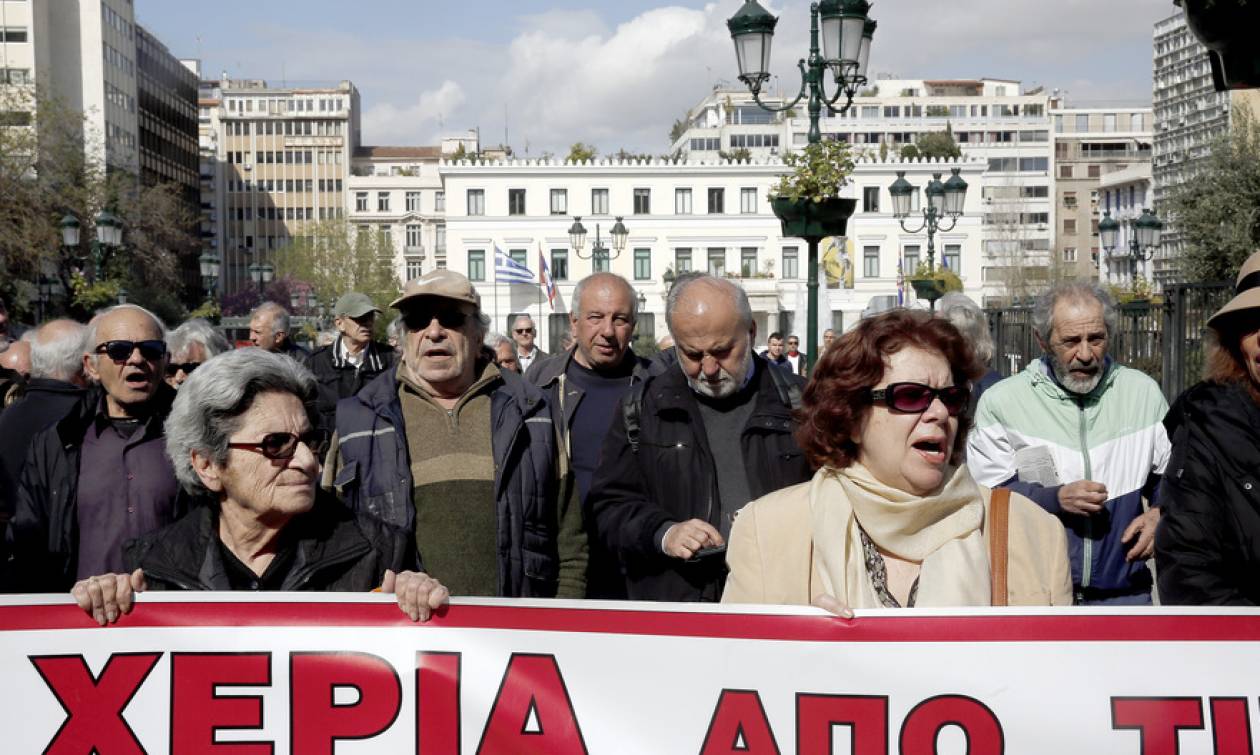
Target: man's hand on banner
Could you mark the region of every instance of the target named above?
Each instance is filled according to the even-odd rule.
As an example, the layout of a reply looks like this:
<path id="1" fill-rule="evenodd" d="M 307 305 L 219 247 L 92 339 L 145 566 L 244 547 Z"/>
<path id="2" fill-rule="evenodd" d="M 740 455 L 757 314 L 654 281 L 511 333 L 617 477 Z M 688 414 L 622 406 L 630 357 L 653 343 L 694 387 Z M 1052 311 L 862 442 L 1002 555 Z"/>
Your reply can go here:
<path id="1" fill-rule="evenodd" d="M 662 549 L 668 556 L 681 559 L 691 559 L 698 551 L 725 545 L 724 541 L 718 530 L 704 520 L 697 518 L 671 525 L 662 539 Z"/>
<path id="2" fill-rule="evenodd" d="M 400 608 L 413 621 L 427 621 L 435 610 L 449 602 L 449 590 L 437 580 L 424 573 L 408 571 L 397 573 L 386 569 L 380 590 L 384 593 L 395 593 Z"/>
<path id="3" fill-rule="evenodd" d="M 839 602 L 835 597 L 825 594 L 821 594 L 811 603 L 815 607 L 823 609 L 841 618 L 848 619 L 854 619 L 854 614 L 852 609 Z"/>
<path id="4" fill-rule="evenodd" d="M 121 615 L 130 612 L 134 604 L 134 594 L 144 591 L 147 587 L 142 569 L 137 569 L 130 574 L 108 574 L 95 576 L 76 582 L 70 592 L 80 607 L 88 613 L 101 626 L 116 622 Z"/>

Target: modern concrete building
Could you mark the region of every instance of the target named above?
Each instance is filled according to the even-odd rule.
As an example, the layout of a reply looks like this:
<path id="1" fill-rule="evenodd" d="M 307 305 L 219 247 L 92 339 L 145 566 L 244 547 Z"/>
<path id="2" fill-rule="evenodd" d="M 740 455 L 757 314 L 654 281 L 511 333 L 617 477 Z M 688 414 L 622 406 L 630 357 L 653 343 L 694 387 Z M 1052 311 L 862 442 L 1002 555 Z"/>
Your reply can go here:
<path id="1" fill-rule="evenodd" d="M 19 2 L 0 0 L 0 84 L 36 84 L 43 93 L 53 96 L 70 109 L 85 113 L 84 146 L 87 158 L 95 163 L 140 174 L 140 137 L 138 108 L 137 31 L 132 0 L 60 0 L 56 2 Z M 14 114 L 7 118 L 15 123 L 31 117 Z"/>
<path id="2" fill-rule="evenodd" d="M 986 169 L 972 188 L 980 197 L 985 237 L 981 269 L 985 300 L 997 301 L 1026 294 L 1028 288 L 1046 280 L 1052 255 L 1055 208 L 1051 198 L 1053 156 L 1049 113 L 1053 98 L 1039 89 L 1025 92 L 1020 82 L 995 79 L 958 80 L 877 79 L 857 96 L 845 116 L 824 114 L 821 126 L 825 139 L 840 139 L 852 145 L 854 153 L 874 159 L 893 159 L 925 133 L 950 130 L 966 157 L 982 160 Z M 711 158 L 745 148 L 752 157 L 766 159 L 807 145 L 808 119 L 803 105 L 782 115 L 760 109 L 746 89 L 718 89 L 689 111 L 685 129 L 671 147 L 676 153 L 689 158 Z M 762 98 L 769 103 L 781 105 L 786 100 L 771 96 Z M 864 208 L 879 209 L 862 197 Z"/>
<path id="3" fill-rule="evenodd" d="M 199 96 L 202 154 L 203 217 L 211 217 L 212 234 L 209 240 L 218 244 L 222 260 L 220 291 L 229 295 L 251 284 L 247 270 L 252 263 L 272 263 L 274 253 L 312 223 L 345 217 L 346 202 L 345 185 L 360 137 L 360 104 L 358 91 L 349 80 L 327 86 L 273 87 L 263 80 L 235 80 L 225 76 L 216 81 L 202 81 Z"/>
<path id="4" fill-rule="evenodd" d="M 1056 220 L 1055 237 L 1056 272 L 1060 278 L 1096 278 L 1101 252 L 1098 224 L 1102 216 L 1100 206 L 1100 181 L 1110 173 L 1141 165 L 1147 166 L 1148 177 L 1151 156 L 1152 112 L 1150 107 L 1074 107 L 1061 103 L 1050 110 L 1053 128 Z"/>

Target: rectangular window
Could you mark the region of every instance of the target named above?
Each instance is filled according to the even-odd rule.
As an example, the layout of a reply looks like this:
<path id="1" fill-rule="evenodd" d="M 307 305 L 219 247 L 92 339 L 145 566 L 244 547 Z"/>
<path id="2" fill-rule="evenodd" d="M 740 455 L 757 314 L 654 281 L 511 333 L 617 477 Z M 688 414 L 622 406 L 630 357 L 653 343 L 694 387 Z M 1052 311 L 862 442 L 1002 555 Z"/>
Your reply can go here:
<path id="1" fill-rule="evenodd" d="M 609 190 L 606 188 L 596 188 L 591 190 L 591 213 L 594 215 L 605 215 L 609 214 Z"/>
<path id="2" fill-rule="evenodd" d="M 961 274 L 961 244 L 945 244 L 942 259 L 942 266 L 957 274 Z"/>
<path id="3" fill-rule="evenodd" d="M 392 227 L 388 225 L 381 225 L 378 230 L 378 238 L 380 249 L 392 253 L 393 249 L 392 236 Z"/>
<path id="4" fill-rule="evenodd" d="M 1073 165 L 1061 165 L 1059 171 L 1059 179 L 1072 179 L 1074 176 Z"/>
<path id="5" fill-rule="evenodd" d="M 903 273 L 906 275 L 912 275 L 917 271 L 920 259 L 920 246 L 916 245 L 908 245 L 903 248 Z"/>
<path id="6" fill-rule="evenodd" d="M 675 263 L 674 270 L 677 275 L 682 273 L 693 271 L 692 256 L 692 248 L 677 248 L 675 251 Z"/>
<path id="7" fill-rule="evenodd" d="M 1101 166 L 1096 164 L 1087 166 L 1087 178 L 1099 178 L 1101 175 Z"/>
<path id="8" fill-rule="evenodd" d="M 567 204 L 567 189 L 550 189 L 550 215 L 564 215 L 568 213 Z"/>
<path id="9" fill-rule="evenodd" d="M 692 214 L 692 190 L 689 188 L 676 188 L 675 193 L 675 215 L 687 215 Z"/>
<path id="10" fill-rule="evenodd" d="M 1063 230 L 1065 234 L 1074 235 L 1077 233 L 1077 220 L 1073 218 L 1065 218 L 1063 221 Z"/>
<path id="11" fill-rule="evenodd" d="M 484 189 L 469 189 L 467 192 L 467 214 L 471 216 L 481 216 L 485 215 L 485 198 Z M 483 271 L 484 269 L 484 251 L 482 251 L 482 257 Z"/>
<path id="12" fill-rule="evenodd" d="M 870 212 L 877 213 L 880 211 L 879 207 L 880 187 L 863 187 L 863 212 Z"/>
<path id="13" fill-rule="evenodd" d="M 1076 209 L 1078 205 L 1076 192 L 1065 192 L 1063 196 L 1063 207 L 1067 209 Z"/>
<path id="14" fill-rule="evenodd" d="M 420 212 L 421 194 L 419 191 L 407 191 L 405 200 L 406 202 L 406 211 L 411 212 Z"/>
<path id="15" fill-rule="evenodd" d="M 508 189 L 508 215 L 525 215 L 525 189 Z"/>
<path id="16" fill-rule="evenodd" d="M 880 250 L 878 246 L 865 246 L 863 249 L 863 276 L 866 278 L 878 278 L 880 274 L 879 271 L 879 258 Z"/>
<path id="17" fill-rule="evenodd" d="M 1067 247 L 1063 249 L 1062 258 L 1064 262 L 1073 263 L 1077 261 L 1077 249 L 1074 247 Z"/>
<path id="18" fill-rule="evenodd" d="M 651 249 L 638 248 L 634 250 L 634 276 L 635 280 L 651 280 Z"/>
<path id="19" fill-rule="evenodd" d="M 1081 133 L 1089 131 L 1089 116 L 1084 114 L 1076 116 L 1076 132 Z"/>
<path id="20" fill-rule="evenodd" d="M 797 247 L 784 247 L 782 250 L 782 277 L 785 279 L 797 279 L 799 276 L 799 260 Z"/>
<path id="21" fill-rule="evenodd" d="M 740 210 L 742 214 L 755 214 L 757 211 L 757 189 L 745 187 L 740 189 L 740 197 L 741 205 Z"/>
<path id="22" fill-rule="evenodd" d="M 595 253 L 592 258 L 592 273 L 608 272 L 610 269 L 610 261 L 608 251 L 604 251 Z"/>
<path id="23" fill-rule="evenodd" d="M 724 214 L 724 188 L 709 188 L 707 192 L 708 196 L 708 207 L 707 212 L 710 214 Z"/>
<path id="24" fill-rule="evenodd" d="M 756 247 L 741 247 L 741 277 L 746 278 L 751 278 L 756 276 L 758 271 L 758 256 Z"/>
<path id="25" fill-rule="evenodd" d="M 527 256 L 527 250 L 523 249 L 509 249 L 508 254 L 510 259 L 520 265 L 528 267 Z"/>
<path id="26" fill-rule="evenodd" d="M 418 257 L 406 257 L 406 263 L 405 274 L 408 281 L 421 277 L 423 275 L 422 258 Z"/>
<path id="27" fill-rule="evenodd" d="M 633 212 L 637 215 L 646 215 L 651 213 L 651 190 L 648 188 L 635 188 L 633 191 Z"/>
<path id="28" fill-rule="evenodd" d="M 708 248 L 707 252 L 708 268 L 708 274 L 719 277 L 724 276 L 726 272 L 725 265 L 725 248 Z"/>
<path id="29" fill-rule="evenodd" d="M 551 276 L 554 281 L 563 281 L 568 280 L 568 249 L 557 248 L 551 250 L 551 255 L 550 270 Z"/>
<path id="30" fill-rule="evenodd" d="M 437 191 L 434 198 L 435 202 L 435 212 L 445 212 L 445 191 Z"/>
<path id="31" fill-rule="evenodd" d="M 470 281 L 485 281 L 485 250 L 470 250 L 468 254 L 468 277 Z"/>
<path id="32" fill-rule="evenodd" d="M 417 224 L 406 225 L 406 247 L 410 250 L 422 248 L 422 226 Z"/>
<path id="33" fill-rule="evenodd" d="M 360 212 L 364 212 L 368 211 L 368 192 L 356 192 L 356 211 Z"/>
<path id="34" fill-rule="evenodd" d="M 445 225 L 435 225 L 435 252 L 440 253 L 444 253 L 446 248 L 446 229 Z"/>
<path id="35" fill-rule="evenodd" d="M 1115 132 L 1117 124 L 1117 114 L 1105 114 L 1103 117 L 1103 128 L 1104 132 Z"/>
<path id="36" fill-rule="evenodd" d="M 1042 172 L 1048 170 L 1048 158 L 1044 157 L 1025 157 L 1019 159 L 1019 170 L 1022 172 Z"/>
<path id="37" fill-rule="evenodd" d="M 387 192 L 378 192 L 378 212 L 388 212 L 390 208 L 390 194 Z"/>

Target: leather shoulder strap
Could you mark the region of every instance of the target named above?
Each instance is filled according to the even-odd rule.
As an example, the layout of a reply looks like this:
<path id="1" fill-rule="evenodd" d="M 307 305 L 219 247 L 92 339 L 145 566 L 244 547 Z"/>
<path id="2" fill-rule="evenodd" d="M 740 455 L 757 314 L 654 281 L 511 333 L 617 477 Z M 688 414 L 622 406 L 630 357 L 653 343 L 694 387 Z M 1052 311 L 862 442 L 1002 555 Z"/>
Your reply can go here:
<path id="1" fill-rule="evenodd" d="M 988 530 L 991 577 L 991 606 L 1008 606 L 1008 585 L 1007 574 L 1008 566 L 1009 512 L 1010 490 L 1005 488 L 996 488 L 992 490 L 989 515 L 990 519 Z"/>

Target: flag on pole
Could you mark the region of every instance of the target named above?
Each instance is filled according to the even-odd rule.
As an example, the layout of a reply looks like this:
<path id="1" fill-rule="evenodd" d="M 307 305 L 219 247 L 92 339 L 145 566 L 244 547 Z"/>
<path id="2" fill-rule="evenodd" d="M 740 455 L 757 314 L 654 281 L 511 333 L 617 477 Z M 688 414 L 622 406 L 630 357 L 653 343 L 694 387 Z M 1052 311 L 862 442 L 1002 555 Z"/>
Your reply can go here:
<path id="1" fill-rule="evenodd" d="M 531 284 L 535 282 L 535 275 L 524 265 L 514 260 L 505 253 L 496 245 L 495 250 L 495 266 L 496 282 L 518 283 Z"/>
<path id="2" fill-rule="evenodd" d="M 550 272 L 540 243 L 539 244 L 538 250 L 540 271 L 539 276 L 541 285 L 546 292 L 548 301 L 552 310 L 555 310 L 556 286 Z"/>
<path id="3" fill-rule="evenodd" d="M 905 292 L 905 284 L 903 270 L 903 261 L 899 258 L 897 268 L 897 302 L 898 306 L 904 306 Z"/>

